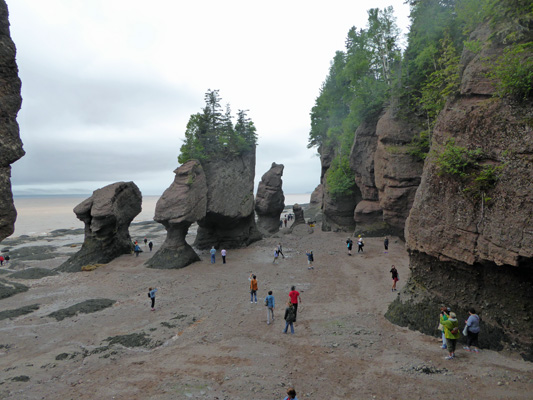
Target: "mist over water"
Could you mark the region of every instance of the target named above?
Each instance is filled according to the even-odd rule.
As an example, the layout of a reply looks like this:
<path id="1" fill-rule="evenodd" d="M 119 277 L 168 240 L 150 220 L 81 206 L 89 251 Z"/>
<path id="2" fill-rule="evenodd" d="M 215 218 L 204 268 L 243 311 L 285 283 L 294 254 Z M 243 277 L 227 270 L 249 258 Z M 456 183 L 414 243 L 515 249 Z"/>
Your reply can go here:
<path id="1" fill-rule="evenodd" d="M 59 229 L 84 229 L 84 223 L 76 218 L 72 209 L 91 195 L 81 196 L 72 196 L 47 196 L 37 197 L 29 196 L 15 197 L 14 201 L 17 212 L 17 219 L 15 223 L 15 231 L 12 237 L 22 236 L 20 235 L 40 236 L 48 234 L 52 231 Z M 154 216 L 156 204 L 160 196 L 143 196 L 142 209 L 141 213 L 132 222 L 152 221 Z M 285 194 L 285 205 L 291 205 L 297 203 L 302 204 L 309 203 L 310 199 L 310 194 Z"/>

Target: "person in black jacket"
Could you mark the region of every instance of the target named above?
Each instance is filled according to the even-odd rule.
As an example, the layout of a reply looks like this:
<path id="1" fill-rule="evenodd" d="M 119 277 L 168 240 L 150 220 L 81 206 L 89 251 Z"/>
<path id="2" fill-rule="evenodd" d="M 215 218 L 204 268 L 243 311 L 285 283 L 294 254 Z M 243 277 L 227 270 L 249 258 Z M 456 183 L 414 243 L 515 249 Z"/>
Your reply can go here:
<path id="1" fill-rule="evenodd" d="M 282 332 L 286 334 L 288 330 L 289 325 L 291 329 L 291 334 L 294 334 L 294 328 L 293 324 L 296 318 L 295 310 L 293 305 L 290 301 L 287 303 L 287 307 L 285 311 L 285 315 L 284 318 L 286 322 L 285 330 Z"/>

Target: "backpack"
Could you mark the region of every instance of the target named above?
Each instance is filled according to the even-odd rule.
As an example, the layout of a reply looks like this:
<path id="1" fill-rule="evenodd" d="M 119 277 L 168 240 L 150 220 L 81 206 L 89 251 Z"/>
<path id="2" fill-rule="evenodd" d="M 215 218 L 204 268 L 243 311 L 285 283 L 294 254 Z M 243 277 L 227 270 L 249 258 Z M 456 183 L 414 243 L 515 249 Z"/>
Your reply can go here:
<path id="1" fill-rule="evenodd" d="M 268 306 L 268 301 L 266 297 L 265 297 L 264 301 L 264 305 L 267 306 Z"/>
<path id="2" fill-rule="evenodd" d="M 148 294 L 148 298 L 151 298 L 151 295 L 149 291 Z"/>

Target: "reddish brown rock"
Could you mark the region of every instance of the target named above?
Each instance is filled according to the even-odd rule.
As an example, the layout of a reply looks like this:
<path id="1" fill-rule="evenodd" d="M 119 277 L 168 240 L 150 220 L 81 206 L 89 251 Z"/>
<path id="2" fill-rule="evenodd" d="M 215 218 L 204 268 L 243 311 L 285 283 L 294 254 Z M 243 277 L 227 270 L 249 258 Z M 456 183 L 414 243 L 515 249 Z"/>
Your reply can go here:
<path id="1" fill-rule="evenodd" d="M 150 267 L 161 269 L 171 269 L 182 268 L 200 259 L 196 253 L 186 241 L 186 235 L 191 224 L 205 217 L 207 204 L 207 189 L 206 178 L 201 164 L 195 160 L 190 160 L 174 171 L 175 177 L 174 181 L 157 202 L 154 220 L 164 225 L 167 232 L 167 237 L 160 248 L 146 264 Z"/>
<path id="2" fill-rule="evenodd" d="M 420 132 L 421 128 L 414 118 L 406 119 L 395 118 L 390 108 L 378 121 L 376 131 L 378 142 L 374 158 L 374 168 L 375 184 L 378 191 L 380 207 L 383 211 L 379 215 L 390 228 L 388 233 L 403 236 L 405 221 L 413 203 L 415 194 L 419 184 L 423 166 L 423 162 L 408 153 L 410 144 L 413 138 Z"/>

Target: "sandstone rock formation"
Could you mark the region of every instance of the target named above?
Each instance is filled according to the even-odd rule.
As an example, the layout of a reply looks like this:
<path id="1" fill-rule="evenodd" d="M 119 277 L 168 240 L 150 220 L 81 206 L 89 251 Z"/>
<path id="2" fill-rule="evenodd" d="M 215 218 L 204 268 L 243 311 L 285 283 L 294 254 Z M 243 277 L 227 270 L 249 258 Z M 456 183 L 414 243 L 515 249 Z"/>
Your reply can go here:
<path id="1" fill-rule="evenodd" d="M 74 211 L 78 219 L 85 223 L 85 239 L 80 251 L 71 257 L 56 270 L 66 272 L 76 272 L 81 271 L 81 267 L 88 264 L 106 263 L 123 254 L 129 254 L 132 250 L 132 243 L 129 233 L 129 226 L 131 222 L 141 211 L 142 195 L 137 186 L 132 182 L 118 182 L 94 191 L 92 196 L 76 206 Z"/>
<path id="2" fill-rule="evenodd" d="M 409 154 L 409 145 L 421 129 L 420 125 L 414 117 L 407 119 L 394 116 L 390 107 L 379 120 L 376 127 L 376 134 L 378 138 L 377 147 L 374 154 L 374 171 L 375 185 L 378 191 L 379 207 L 382 211 L 381 218 L 386 225 L 387 232 L 402 237 L 406 220 L 413 203 L 416 191 L 419 185 L 423 167 L 423 162 Z M 358 222 L 358 216 L 356 211 L 356 222 Z"/>
<path id="3" fill-rule="evenodd" d="M 206 216 L 198 222 L 199 227 L 194 246 L 200 249 L 210 249 L 213 245 L 217 248 L 239 248 L 261 239 L 261 235 L 255 224 L 253 187 L 255 171 L 255 152 L 249 152 L 241 156 L 235 157 L 228 157 L 214 160 L 202 161 L 202 166 L 207 180 L 207 203 Z"/>
<path id="4" fill-rule="evenodd" d="M 282 178 L 284 166 L 281 164 L 272 163 L 271 169 L 263 175 L 260 183 L 259 183 L 255 201 L 255 210 L 258 217 L 257 224 L 259 231 L 265 235 L 276 233 L 279 229 L 280 216 L 285 206 L 284 201 L 285 199 L 282 188 Z"/>
<path id="5" fill-rule="evenodd" d="M 14 232 L 14 225 L 16 218 L 16 212 L 13 202 L 11 186 L 11 165 L 25 154 L 20 140 L 18 124 L 16 120 L 17 114 L 20 109 L 22 100 L 21 95 L 21 82 L 18 76 L 18 68 L 16 62 L 16 48 L 10 36 L 8 13 L 8 9 L 4 0 L 0 0 L 0 76 L 2 83 L 0 87 L 0 184 L 0 242 Z"/>
<path id="6" fill-rule="evenodd" d="M 520 351 L 525 359 L 533 360 L 533 313 L 531 300 L 533 292 L 533 232 L 531 228 L 533 219 L 533 132 L 530 121 L 533 115 L 531 102 L 520 105 L 491 97 L 493 90 L 482 72 L 488 65 L 484 60 L 487 54 L 502 54 L 502 45 L 495 41 L 485 41 L 485 48 L 477 55 L 466 54 L 462 56 L 463 70 L 460 97 L 450 102 L 440 114 L 432 136 L 431 152 L 425 163 L 422 178 L 406 225 L 405 234 L 410 255 L 411 277 L 406 288 L 391 306 L 387 315 L 390 320 L 429 333 L 434 333 L 435 313 L 439 304 L 444 303 L 452 307 L 461 320 L 466 317 L 468 308 L 473 307 L 481 314 L 482 322 L 480 340 L 482 347 L 496 349 L 509 346 Z M 479 165 L 463 177 L 443 173 L 437 161 L 438 156 L 451 144 L 472 150 L 479 149 L 482 153 L 476 161 Z M 482 181 L 476 179 L 476 173 L 493 169 L 500 178 Z M 472 37 L 485 37 L 487 27 L 481 27 Z"/>
<path id="7" fill-rule="evenodd" d="M 191 224 L 205 217 L 207 204 L 207 189 L 206 178 L 201 164 L 195 160 L 190 160 L 174 171 L 175 177 L 174 181 L 157 202 L 154 220 L 164 225 L 167 231 L 167 238 L 160 248 L 146 264 L 153 268 L 165 269 L 182 268 L 200 259 L 193 249 L 185 240 L 189 228 Z"/>

